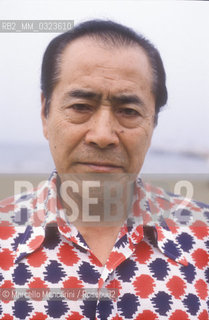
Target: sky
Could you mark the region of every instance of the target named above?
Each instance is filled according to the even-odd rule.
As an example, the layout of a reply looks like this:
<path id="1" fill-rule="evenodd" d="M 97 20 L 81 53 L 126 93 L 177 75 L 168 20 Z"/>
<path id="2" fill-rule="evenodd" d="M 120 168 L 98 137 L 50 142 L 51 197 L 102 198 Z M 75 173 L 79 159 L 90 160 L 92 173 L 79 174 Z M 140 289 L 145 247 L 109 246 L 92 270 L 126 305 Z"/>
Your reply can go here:
<path id="1" fill-rule="evenodd" d="M 182 150 L 209 153 L 209 57 L 209 1 L 123 1 L 119 0 L 107 1 L 77 1 L 61 0 L 57 1 L 51 0 L 22 1 L 0 0 L 0 20 L 74 20 L 75 24 L 88 19 L 97 18 L 112 19 L 133 28 L 143 34 L 153 42 L 159 50 L 163 59 L 167 75 L 167 84 L 169 96 L 167 105 L 160 114 L 159 123 L 154 133 L 152 147 L 171 150 Z M 43 53 L 50 40 L 58 34 L 52 33 L 1 33 L 0 38 L 1 45 L 0 56 L 0 108 L 1 112 L 0 123 L 0 144 L 18 144 L 27 143 L 42 144 L 46 143 L 43 137 L 40 118 L 40 70 Z"/>

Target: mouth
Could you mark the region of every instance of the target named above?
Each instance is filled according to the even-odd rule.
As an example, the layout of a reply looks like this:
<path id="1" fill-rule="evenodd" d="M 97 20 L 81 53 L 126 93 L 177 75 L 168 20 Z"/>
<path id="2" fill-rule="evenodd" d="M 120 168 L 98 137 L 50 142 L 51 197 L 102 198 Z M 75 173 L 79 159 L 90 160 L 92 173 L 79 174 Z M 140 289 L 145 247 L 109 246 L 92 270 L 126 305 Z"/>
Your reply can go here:
<path id="1" fill-rule="evenodd" d="M 76 164 L 83 166 L 87 169 L 90 169 L 90 171 L 97 172 L 121 172 L 121 170 L 124 171 L 122 166 L 119 166 L 114 164 L 102 162 L 79 162 Z"/>

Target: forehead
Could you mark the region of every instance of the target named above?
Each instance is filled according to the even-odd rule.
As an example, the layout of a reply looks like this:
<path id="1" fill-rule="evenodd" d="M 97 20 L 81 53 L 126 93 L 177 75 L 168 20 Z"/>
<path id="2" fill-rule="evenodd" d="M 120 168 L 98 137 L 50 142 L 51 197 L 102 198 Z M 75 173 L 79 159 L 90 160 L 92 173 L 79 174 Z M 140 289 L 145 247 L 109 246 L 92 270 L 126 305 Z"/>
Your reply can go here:
<path id="1" fill-rule="evenodd" d="M 120 46 L 109 45 L 100 40 L 96 40 L 88 37 L 84 37 L 75 40 L 67 46 L 61 56 L 59 80 L 62 83 L 74 83 L 78 82 L 82 85 L 87 86 L 96 85 L 98 83 L 101 88 L 101 79 L 104 87 L 109 87 L 113 84 L 116 89 L 117 85 L 118 80 L 118 88 L 121 91 L 131 90 L 136 90 L 137 85 L 139 86 L 145 86 L 149 87 L 151 92 L 152 82 L 152 69 L 148 58 L 143 48 L 138 45 Z"/>

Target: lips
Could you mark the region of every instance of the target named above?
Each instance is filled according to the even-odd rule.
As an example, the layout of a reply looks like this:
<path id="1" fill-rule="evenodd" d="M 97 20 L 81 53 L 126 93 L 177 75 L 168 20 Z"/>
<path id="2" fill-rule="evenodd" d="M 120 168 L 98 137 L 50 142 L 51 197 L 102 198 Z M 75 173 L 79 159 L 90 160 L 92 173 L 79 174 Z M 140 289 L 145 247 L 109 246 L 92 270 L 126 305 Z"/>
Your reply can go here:
<path id="1" fill-rule="evenodd" d="M 95 172 L 112 172 L 120 170 L 120 172 L 123 168 L 124 167 L 120 166 L 110 163 L 96 162 L 97 163 L 91 162 L 79 162 L 78 165 L 84 166 L 89 169 L 94 171 Z"/>

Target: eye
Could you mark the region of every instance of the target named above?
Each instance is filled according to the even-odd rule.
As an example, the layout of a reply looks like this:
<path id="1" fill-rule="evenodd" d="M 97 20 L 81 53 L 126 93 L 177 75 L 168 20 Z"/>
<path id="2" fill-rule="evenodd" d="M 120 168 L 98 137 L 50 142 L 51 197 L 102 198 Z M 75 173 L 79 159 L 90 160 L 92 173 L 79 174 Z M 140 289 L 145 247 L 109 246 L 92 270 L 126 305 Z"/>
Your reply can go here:
<path id="1" fill-rule="evenodd" d="M 82 112 L 80 113 L 84 112 L 92 111 L 90 110 L 92 109 L 90 105 L 84 104 L 72 104 L 74 105 L 70 106 L 70 109 L 72 109 L 77 112 Z"/>
<path id="2" fill-rule="evenodd" d="M 134 109 L 132 108 L 122 108 L 118 110 L 119 113 L 125 116 L 131 117 L 135 117 L 140 116 L 140 113 Z"/>

